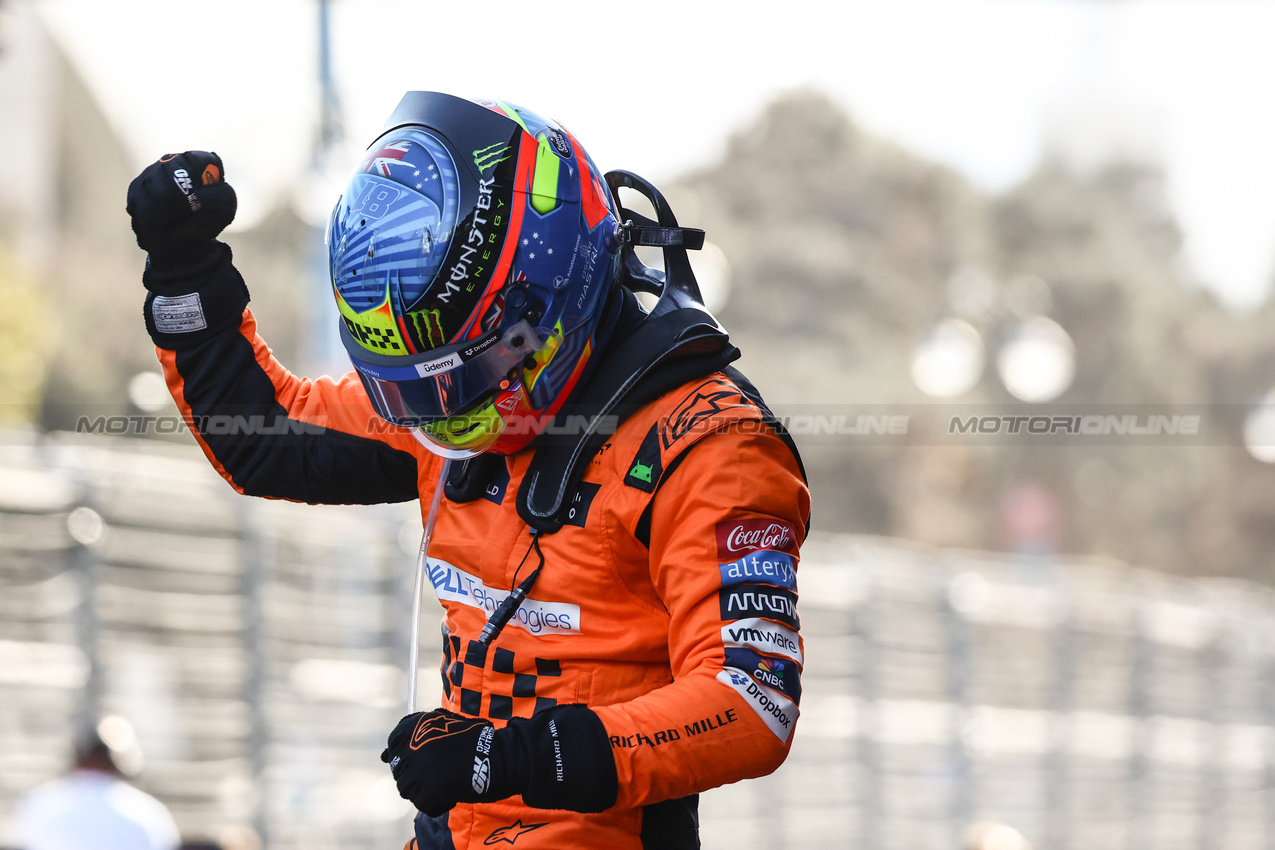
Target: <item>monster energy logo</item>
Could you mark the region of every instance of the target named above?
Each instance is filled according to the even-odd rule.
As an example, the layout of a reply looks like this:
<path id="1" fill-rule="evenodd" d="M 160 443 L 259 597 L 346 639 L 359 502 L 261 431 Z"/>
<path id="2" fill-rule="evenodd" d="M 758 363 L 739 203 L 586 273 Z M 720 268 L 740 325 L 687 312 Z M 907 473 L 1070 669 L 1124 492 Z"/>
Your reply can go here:
<path id="1" fill-rule="evenodd" d="M 479 170 L 481 174 L 510 158 L 508 153 L 513 149 L 510 145 L 498 143 L 473 151 L 474 164 Z"/>
<path id="2" fill-rule="evenodd" d="M 446 337 L 443 329 L 441 311 L 436 309 L 413 312 L 408 314 L 412 324 L 412 328 L 418 341 L 423 343 L 422 350 L 441 347 L 446 344 Z"/>

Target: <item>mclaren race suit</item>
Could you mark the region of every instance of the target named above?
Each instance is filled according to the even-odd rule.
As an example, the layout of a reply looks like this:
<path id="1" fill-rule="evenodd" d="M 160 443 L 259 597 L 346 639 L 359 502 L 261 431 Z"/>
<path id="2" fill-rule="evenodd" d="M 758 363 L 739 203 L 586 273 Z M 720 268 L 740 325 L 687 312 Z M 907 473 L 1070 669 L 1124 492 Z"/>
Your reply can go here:
<path id="1" fill-rule="evenodd" d="M 548 477 L 534 446 L 511 457 L 480 456 L 450 480 L 430 547 L 427 574 L 444 609 L 441 703 L 445 708 L 502 723 L 559 705 L 581 703 L 591 707 L 604 724 L 618 783 L 615 804 L 599 815 L 529 807 L 517 796 L 492 804 L 459 804 L 443 817 L 416 819 L 419 847 L 474 848 L 507 842 L 522 847 L 697 847 L 697 792 L 772 771 L 786 758 L 798 714 L 802 661 L 795 568 L 809 513 L 808 495 L 797 454 L 741 375 L 718 368 L 738 354 L 733 350 L 697 370 L 672 371 L 676 385 L 630 407 L 614 430 L 582 456 L 548 522 L 526 507 L 529 477 Z M 162 280 L 148 268 L 146 319 L 172 393 L 209 461 L 241 493 L 315 503 L 430 502 L 441 464 L 409 432 L 377 418 L 353 372 L 340 379 L 299 379 L 283 369 L 258 335 L 242 281 L 224 245 L 212 261 Z M 504 631 L 486 647 L 477 640 L 490 613 L 542 555 L 543 573 Z M 616 335 L 641 311 L 629 293 Z"/>

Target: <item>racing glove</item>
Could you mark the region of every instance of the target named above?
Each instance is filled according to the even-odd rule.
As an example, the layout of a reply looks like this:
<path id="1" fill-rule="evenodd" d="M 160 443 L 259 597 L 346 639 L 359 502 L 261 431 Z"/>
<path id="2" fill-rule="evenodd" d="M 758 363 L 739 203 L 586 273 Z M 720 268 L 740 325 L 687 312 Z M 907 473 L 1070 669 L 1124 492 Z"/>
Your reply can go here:
<path id="1" fill-rule="evenodd" d="M 167 154 L 146 168 L 129 185 L 126 207 L 138 245 L 150 255 L 152 263 L 167 266 L 196 262 L 212 250 L 216 237 L 233 221 L 238 205 L 234 189 L 225 181 L 223 161 L 215 152 L 187 151 L 179 154 Z"/>
<path id="2" fill-rule="evenodd" d="M 605 729 L 595 713 L 582 705 L 563 705 L 539 713 L 531 718 L 513 718 L 504 728 L 496 729 L 491 722 L 442 709 L 405 716 L 390 735 L 380 760 L 389 764 L 401 795 L 429 817 L 439 817 L 458 803 L 494 802 L 520 793 L 528 807 L 600 813 L 614 804 L 618 790 L 617 775 Z"/>
<path id="3" fill-rule="evenodd" d="M 126 207 L 138 245 L 149 253 L 142 281 L 149 293 L 144 310 L 148 330 L 157 346 L 175 350 L 196 345 L 210 336 L 238 327 L 249 298 L 245 284 L 233 265 L 230 247 L 215 239 L 234 218 L 238 202 L 234 190 L 225 180 L 223 162 L 217 154 L 203 151 L 188 151 L 178 154 L 167 154 L 147 167 L 129 184 Z"/>

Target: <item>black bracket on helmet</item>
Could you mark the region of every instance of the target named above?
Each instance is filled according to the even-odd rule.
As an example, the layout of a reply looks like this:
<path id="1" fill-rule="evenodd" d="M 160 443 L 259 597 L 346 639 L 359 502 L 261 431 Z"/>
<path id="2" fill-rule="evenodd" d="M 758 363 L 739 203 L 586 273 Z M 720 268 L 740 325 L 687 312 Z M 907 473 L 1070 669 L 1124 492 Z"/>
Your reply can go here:
<path id="1" fill-rule="evenodd" d="M 623 252 L 620 283 L 630 289 L 657 295 L 659 299 L 650 314 L 654 317 L 678 308 L 692 307 L 708 313 L 686 251 L 702 249 L 705 235 L 702 229 L 680 227 L 667 200 L 651 183 L 628 171 L 617 170 L 606 173 L 605 178 L 618 208 L 621 224 L 617 233 Z M 619 188 L 633 189 L 645 197 L 655 210 L 657 217 L 654 221 L 623 206 L 619 196 Z M 663 271 L 644 265 L 633 249 L 639 246 L 662 248 L 664 263 Z"/>

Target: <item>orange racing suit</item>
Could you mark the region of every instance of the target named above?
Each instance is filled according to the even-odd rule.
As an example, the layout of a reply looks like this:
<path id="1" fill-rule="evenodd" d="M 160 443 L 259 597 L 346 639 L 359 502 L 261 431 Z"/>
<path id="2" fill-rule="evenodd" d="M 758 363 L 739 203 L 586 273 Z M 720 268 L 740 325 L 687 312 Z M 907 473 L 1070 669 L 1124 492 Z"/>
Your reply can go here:
<path id="1" fill-rule="evenodd" d="M 488 647 L 476 640 L 490 613 L 526 572 L 533 536 L 514 505 L 535 447 L 503 459 L 476 499 L 443 501 L 429 553 L 427 574 L 443 607 L 442 706 L 501 724 L 560 704 L 587 704 L 605 727 L 618 783 L 615 805 L 599 814 L 529 807 L 517 796 L 495 803 L 459 804 L 441 818 L 417 818 L 419 848 L 474 848 L 507 842 L 523 848 L 697 846 L 695 795 L 716 786 L 772 772 L 787 756 L 798 714 L 803 647 L 798 632 L 796 565 L 809 514 L 809 498 L 798 461 L 736 379 L 717 371 L 665 393 L 628 416 L 588 462 L 558 532 L 537 536 L 544 571 L 513 619 Z M 204 327 L 187 332 L 180 324 L 157 325 L 148 301 L 147 319 L 170 389 L 209 460 L 239 492 L 311 502 L 372 503 L 420 498 L 428 506 L 442 463 L 405 430 L 377 418 L 357 377 L 302 379 L 285 371 L 260 338 L 228 252 L 203 289 Z"/>

